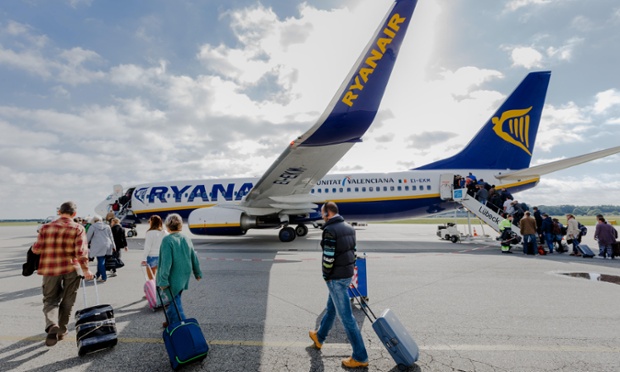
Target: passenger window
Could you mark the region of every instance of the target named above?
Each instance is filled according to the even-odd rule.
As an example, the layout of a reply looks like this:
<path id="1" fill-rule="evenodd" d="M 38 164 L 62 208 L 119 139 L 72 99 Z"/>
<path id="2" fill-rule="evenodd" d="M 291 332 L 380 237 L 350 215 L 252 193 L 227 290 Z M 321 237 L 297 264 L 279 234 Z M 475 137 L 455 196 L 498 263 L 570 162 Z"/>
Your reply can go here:
<path id="1" fill-rule="evenodd" d="M 398 186 L 397 189 L 398 191 L 402 191 L 402 187 L 400 186 Z"/>
<path id="2" fill-rule="evenodd" d="M 355 192 L 359 192 L 359 188 L 357 186 L 355 189 Z"/>
<path id="3" fill-rule="evenodd" d="M 387 187 L 385 185 L 383 188 L 383 191 L 387 191 Z"/>
<path id="4" fill-rule="evenodd" d="M 322 193 L 322 189 L 319 188 L 317 191 L 319 192 L 317 193 Z"/>
<path id="5" fill-rule="evenodd" d="M 375 190 L 374 189 L 373 187 L 369 187 L 369 191 L 371 192 Z"/>
<path id="6" fill-rule="evenodd" d="M 394 186 L 391 186 L 390 189 L 390 191 L 394 191 L 395 187 L 394 189 Z"/>
<path id="7" fill-rule="evenodd" d="M 417 190 L 417 186 L 412 186 L 412 191 L 416 191 Z"/>
<path id="8" fill-rule="evenodd" d="M 329 189 L 327 188 L 326 187 L 324 191 L 326 192 L 324 193 L 329 193 Z"/>
<path id="9" fill-rule="evenodd" d="M 427 190 L 431 191 L 429 190 L 431 190 L 431 186 L 429 185 L 427 185 Z"/>
<path id="10" fill-rule="evenodd" d="M 347 192 L 351 192 L 351 188 L 347 188 Z"/>
<path id="11" fill-rule="evenodd" d="M 335 189 L 334 187 L 332 190 L 333 193 L 336 193 L 337 191 L 336 187 Z"/>
<path id="12" fill-rule="evenodd" d="M 313 189 L 311 189 L 311 193 L 315 193 L 315 190 Z"/>
<path id="13" fill-rule="evenodd" d="M 362 187 L 362 192 L 366 192 L 366 188 L 364 187 Z"/>
<path id="14" fill-rule="evenodd" d="M 339 191 L 341 193 L 343 193 L 344 189 L 342 188 L 340 188 Z"/>
<path id="15" fill-rule="evenodd" d="M 405 191 L 409 191 L 409 186 L 405 186 Z"/>

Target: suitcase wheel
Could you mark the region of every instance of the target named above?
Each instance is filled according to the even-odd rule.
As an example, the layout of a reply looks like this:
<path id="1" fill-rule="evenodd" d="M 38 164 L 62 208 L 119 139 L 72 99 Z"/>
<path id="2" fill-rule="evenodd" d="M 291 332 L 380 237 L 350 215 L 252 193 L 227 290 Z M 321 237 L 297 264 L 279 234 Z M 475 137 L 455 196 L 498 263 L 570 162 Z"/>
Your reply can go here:
<path id="1" fill-rule="evenodd" d="M 397 366 L 400 371 L 404 371 L 408 370 L 408 367 L 406 365 L 402 364 L 398 364 Z"/>

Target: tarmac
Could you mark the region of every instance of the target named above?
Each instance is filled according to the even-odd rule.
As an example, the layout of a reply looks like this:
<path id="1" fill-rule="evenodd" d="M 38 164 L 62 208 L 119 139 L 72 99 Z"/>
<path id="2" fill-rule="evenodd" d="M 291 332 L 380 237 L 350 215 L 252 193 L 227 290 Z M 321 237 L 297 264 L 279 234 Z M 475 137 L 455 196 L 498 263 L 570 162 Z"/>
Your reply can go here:
<path id="1" fill-rule="evenodd" d="M 372 224 L 357 228 L 358 251 L 366 254 L 370 306 L 376 314 L 391 308 L 420 346 L 420 357 L 412 371 L 620 371 L 620 284 L 561 275 L 568 273 L 593 273 L 589 277 L 620 278 L 620 260 L 590 259 L 559 254 L 543 256 L 523 256 L 519 246 L 512 255 L 501 254 L 498 243 L 492 239 L 455 244 L 436 238 L 436 225 Z M 244 237 L 192 237 L 205 277 L 199 282 L 192 279 L 189 290 L 183 293 L 185 313 L 199 321 L 211 348 L 208 357 L 200 363 L 185 367 L 185 371 L 343 371 L 340 360 L 351 355 L 351 350 L 341 325 L 337 322 L 322 349 L 317 351 L 308 337 L 308 330 L 317 328 L 327 299 L 327 290 L 320 273 L 320 230 L 311 229 L 309 235 L 289 243 L 279 243 L 276 230 L 251 231 Z M 52 347 L 46 347 L 39 275 L 23 277 L 21 271 L 29 246 L 36 240 L 36 226 L 0 227 L 0 371 L 169 371 L 170 367 L 162 336 L 163 312 L 150 310 L 143 296 L 144 272 L 140 266 L 146 226 L 140 225 L 137 237 L 128 239 L 129 251 L 122 253 L 125 267 L 98 288 L 101 302 L 114 306 L 119 342 L 113 349 L 78 357 L 72 320 L 69 337 Z M 367 319 L 356 304 L 354 311 L 370 356 L 370 366 L 359 371 L 398 371 L 396 364 L 380 342 Z M 96 301 L 92 282 L 87 288 L 89 306 Z M 81 289 L 73 311 L 84 307 Z M 590 234 L 584 240 L 592 247 L 597 247 Z"/>

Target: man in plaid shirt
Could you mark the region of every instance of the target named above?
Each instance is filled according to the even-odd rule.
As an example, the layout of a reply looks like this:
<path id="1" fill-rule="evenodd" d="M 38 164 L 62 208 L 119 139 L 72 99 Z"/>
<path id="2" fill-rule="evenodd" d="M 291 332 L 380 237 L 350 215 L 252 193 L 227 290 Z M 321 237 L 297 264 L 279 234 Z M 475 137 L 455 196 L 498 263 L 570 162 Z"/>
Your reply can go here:
<path id="1" fill-rule="evenodd" d="M 93 275 L 88 266 L 88 249 L 85 231 L 81 225 L 72 221 L 78 211 L 74 202 L 65 202 L 60 207 L 58 213 L 60 217 L 54 221 L 42 226 L 35 244 L 32 249 L 33 253 L 41 255 L 37 272 L 42 276 L 43 308 L 46 324 L 45 330 L 47 334 L 46 341 L 46 346 L 54 346 L 58 340 L 64 339 L 68 332 L 67 327 L 80 283 L 82 272 L 85 279 L 92 279 Z"/>

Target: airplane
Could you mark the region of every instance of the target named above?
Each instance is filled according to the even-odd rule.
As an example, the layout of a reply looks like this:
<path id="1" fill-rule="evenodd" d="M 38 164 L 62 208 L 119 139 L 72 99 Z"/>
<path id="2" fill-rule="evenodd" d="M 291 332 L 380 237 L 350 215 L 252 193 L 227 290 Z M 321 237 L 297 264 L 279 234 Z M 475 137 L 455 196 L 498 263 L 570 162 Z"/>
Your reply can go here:
<path id="1" fill-rule="evenodd" d="M 198 235 L 242 235 L 251 229 L 279 229 L 279 241 L 289 242 L 308 233 L 307 224 L 321 222 L 320 206 L 328 201 L 337 202 L 341 214 L 347 221 L 380 221 L 420 217 L 454 208 L 456 204 L 451 201 L 452 190 L 441 186 L 452 185 L 455 175 L 465 175 L 471 172 L 488 183 L 515 193 L 536 187 L 542 175 L 620 152 L 620 146 L 529 168 L 551 73 L 551 71 L 530 72 L 461 152 L 453 156 L 423 166 L 400 172 L 383 173 L 327 174 L 340 158 L 361 138 L 373 121 L 417 0 L 397 0 L 316 124 L 292 142 L 260 178 L 240 178 L 148 183 L 130 187 L 124 193 L 121 185 L 115 185 L 113 193 L 97 206 L 96 213 L 105 215 L 114 201 L 121 198 L 123 218 L 138 222 L 156 214 L 163 218 L 170 213 L 179 213 L 188 223 L 191 233 Z"/>

